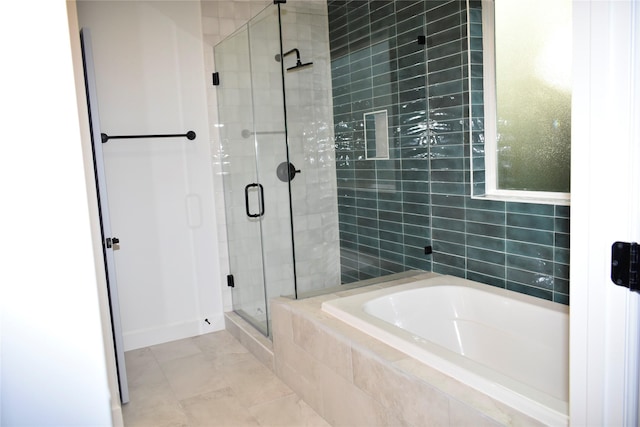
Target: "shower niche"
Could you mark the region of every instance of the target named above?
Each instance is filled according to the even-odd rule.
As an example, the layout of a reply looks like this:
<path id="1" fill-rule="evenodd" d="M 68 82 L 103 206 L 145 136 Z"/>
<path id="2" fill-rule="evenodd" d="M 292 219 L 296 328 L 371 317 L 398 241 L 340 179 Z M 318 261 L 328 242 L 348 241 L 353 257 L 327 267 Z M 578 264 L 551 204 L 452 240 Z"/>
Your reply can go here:
<path id="1" fill-rule="evenodd" d="M 331 77 L 326 2 L 309 1 L 270 5 L 233 34 L 214 47 L 215 68 L 220 80 L 216 90 L 219 116 L 220 158 L 223 175 L 229 258 L 229 272 L 233 277 L 233 310 L 266 335 L 270 335 L 268 299 L 280 296 L 296 297 L 340 284 L 340 254 L 338 224 L 336 169 L 331 96 Z"/>
<path id="2" fill-rule="evenodd" d="M 388 131 L 389 127 L 388 122 L 387 111 L 385 110 L 368 113 L 364 113 L 364 121 L 365 150 L 366 159 L 389 159 L 389 144 Z"/>

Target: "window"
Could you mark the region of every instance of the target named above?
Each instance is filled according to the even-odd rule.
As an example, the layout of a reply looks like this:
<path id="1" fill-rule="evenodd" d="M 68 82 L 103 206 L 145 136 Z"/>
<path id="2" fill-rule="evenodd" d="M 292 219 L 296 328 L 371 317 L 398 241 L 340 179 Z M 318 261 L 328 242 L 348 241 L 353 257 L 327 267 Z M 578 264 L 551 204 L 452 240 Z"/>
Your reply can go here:
<path id="1" fill-rule="evenodd" d="M 471 102 L 471 128 L 473 180 L 472 195 L 495 199 L 565 204 L 569 202 L 570 178 L 572 28 L 571 23 L 571 0 L 484 0 L 469 3 L 469 51 Z"/>

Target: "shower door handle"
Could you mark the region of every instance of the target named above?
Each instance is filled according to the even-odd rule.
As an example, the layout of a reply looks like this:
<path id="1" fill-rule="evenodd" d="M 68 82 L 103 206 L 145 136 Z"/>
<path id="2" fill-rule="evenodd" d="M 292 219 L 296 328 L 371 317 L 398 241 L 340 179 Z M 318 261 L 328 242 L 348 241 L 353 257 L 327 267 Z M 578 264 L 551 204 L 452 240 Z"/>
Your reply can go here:
<path id="1" fill-rule="evenodd" d="M 260 217 L 264 215 L 264 190 L 262 185 L 258 183 L 252 183 L 245 186 L 245 203 L 246 213 L 248 217 L 255 218 Z M 250 212 L 249 199 L 249 189 L 254 187 L 258 188 L 258 192 L 260 196 L 259 205 L 259 213 L 254 214 Z"/>

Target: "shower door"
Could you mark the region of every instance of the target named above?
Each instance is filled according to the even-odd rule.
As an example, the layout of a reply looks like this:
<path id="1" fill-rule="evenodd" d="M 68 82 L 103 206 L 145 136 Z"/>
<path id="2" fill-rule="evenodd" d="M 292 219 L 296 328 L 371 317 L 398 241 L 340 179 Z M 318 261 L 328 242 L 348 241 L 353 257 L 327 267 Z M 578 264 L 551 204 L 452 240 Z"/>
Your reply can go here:
<path id="1" fill-rule="evenodd" d="M 221 143 L 220 149 L 223 174 L 230 271 L 234 286 L 232 292 L 234 311 L 251 323 L 265 335 L 269 335 L 268 299 L 279 295 L 295 295 L 291 216 L 288 182 L 280 181 L 276 172 L 280 164 L 287 161 L 287 148 L 280 63 L 273 58 L 280 52 L 280 39 L 277 7 L 269 6 L 245 26 L 216 46 L 214 50 L 215 66 L 220 78 L 220 84 L 217 89 Z"/>

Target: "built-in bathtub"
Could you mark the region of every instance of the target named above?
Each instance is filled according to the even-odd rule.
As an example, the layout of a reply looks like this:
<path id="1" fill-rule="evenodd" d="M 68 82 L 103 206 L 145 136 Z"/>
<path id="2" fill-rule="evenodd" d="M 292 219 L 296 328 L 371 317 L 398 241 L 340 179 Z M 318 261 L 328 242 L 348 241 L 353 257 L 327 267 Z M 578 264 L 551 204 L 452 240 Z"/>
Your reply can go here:
<path id="1" fill-rule="evenodd" d="M 568 425 L 568 307 L 563 305 L 455 277 L 437 276 L 391 287 L 322 302 L 322 310 L 365 333 L 463 383 L 546 425 Z"/>

